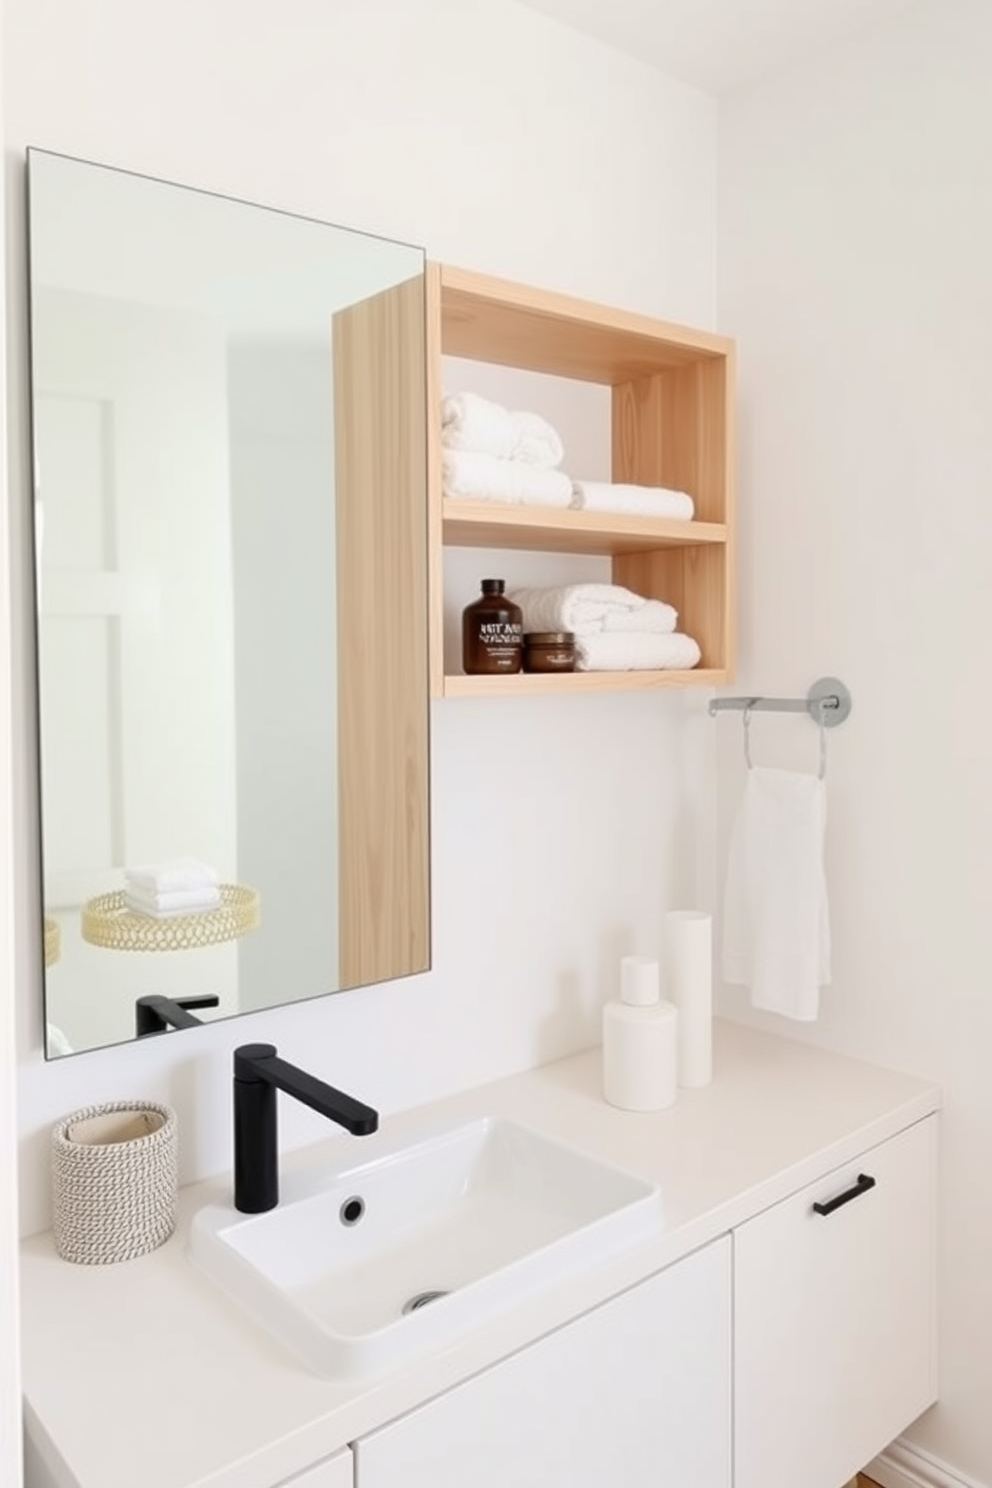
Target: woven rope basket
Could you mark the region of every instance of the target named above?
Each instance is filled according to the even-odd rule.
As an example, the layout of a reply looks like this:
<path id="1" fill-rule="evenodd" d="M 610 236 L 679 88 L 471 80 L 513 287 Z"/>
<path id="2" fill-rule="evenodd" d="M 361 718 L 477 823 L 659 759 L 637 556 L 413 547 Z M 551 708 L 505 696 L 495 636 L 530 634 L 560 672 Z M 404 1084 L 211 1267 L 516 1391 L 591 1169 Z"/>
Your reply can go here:
<path id="1" fill-rule="evenodd" d="M 55 1245 L 60 1257 L 79 1264 L 107 1264 L 130 1259 L 153 1250 L 169 1238 L 175 1228 L 177 1204 L 177 1117 L 169 1107 L 149 1102 L 117 1102 L 83 1108 L 61 1121 L 52 1132 L 52 1173 Z"/>

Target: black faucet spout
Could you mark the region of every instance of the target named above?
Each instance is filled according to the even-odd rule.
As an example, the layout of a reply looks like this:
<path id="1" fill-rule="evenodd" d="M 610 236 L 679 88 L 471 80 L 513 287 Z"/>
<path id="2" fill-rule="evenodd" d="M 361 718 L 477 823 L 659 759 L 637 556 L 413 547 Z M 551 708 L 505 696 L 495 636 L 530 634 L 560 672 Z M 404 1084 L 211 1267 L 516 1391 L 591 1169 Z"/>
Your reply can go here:
<path id="1" fill-rule="evenodd" d="M 276 1206 L 279 1197 L 278 1176 L 277 1090 L 284 1091 L 355 1135 L 369 1135 L 379 1127 L 377 1111 L 279 1057 L 275 1045 L 253 1044 L 236 1047 L 234 1054 L 234 1204 L 241 1213 L 263 1213 Z"/>

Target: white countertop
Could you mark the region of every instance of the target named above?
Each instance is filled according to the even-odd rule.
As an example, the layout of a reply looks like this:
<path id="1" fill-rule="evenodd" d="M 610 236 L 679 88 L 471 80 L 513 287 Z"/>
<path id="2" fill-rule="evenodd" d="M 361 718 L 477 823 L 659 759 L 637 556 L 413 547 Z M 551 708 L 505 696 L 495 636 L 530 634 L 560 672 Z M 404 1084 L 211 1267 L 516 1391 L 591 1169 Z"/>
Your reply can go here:
<path id="1" fill-rule="evenodd" d="M 713 1083 L 701 1090 L 681 1090 L 676 1106 L 658 1114 L 630 1114 L 611 1109 L 602 1099 L 598 1049 L 480 1087 L 382 1121 L 383 1139 L 409 1134 L 436 1120 L 493 1115 L 521 1121 L 661 1185 L 667 1224 L 658 1237 L 604 1263 L 594 1274 L 569 1282 L 481 1327 L 463 1342 L 377 1381 L 338 1381 L 316 1378 L 239 1313 L 188 1260 L 185 1249 L 189 1218 L 200 1205 L 229 1196 L 229 1176 L 183 1189 L 177 1232 L 167 1244 L 141 1259 L 98 1268 L 68 1264 L 56 1256 L 50 1234 L 27 1240 L 22 1249 L 23 1378 L 30 1431 L 57 1481 L 71 1488 L 245 1488 L 269 1488 L 648 1276 L 940 1107 L 937 1085 L 720 1021 L 716 1025 Z M 307 1164 L 355 1139 L 337 1135 L 318 1147 L 284 1156 L 284 1168 Z M 376 1136 L 362 1139 L 361 1156 L 372 1155 Z"/>

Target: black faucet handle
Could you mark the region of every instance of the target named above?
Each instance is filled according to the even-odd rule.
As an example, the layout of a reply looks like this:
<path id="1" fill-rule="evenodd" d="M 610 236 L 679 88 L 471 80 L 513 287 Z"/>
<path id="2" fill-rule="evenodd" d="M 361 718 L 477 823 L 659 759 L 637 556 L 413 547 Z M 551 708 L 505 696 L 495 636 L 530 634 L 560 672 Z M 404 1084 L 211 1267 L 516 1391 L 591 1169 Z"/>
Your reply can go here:
<path id="1" fill-rule="evenodd" d="M 204 994 L 175 999 L 178 1006 L 187 1010 L 202 1008 L 219 1007 L 220 999 L 218 994 Z"/>
<path id="2" fill-rule="evenodd" d="M 233 1070 L 235 1079 L 251 1082 L 266 1082 L 266 1076 L 258 1068 L 259 1062 L 276 1058 L 278 1051 L 276 1045 L 260 1043 L 237 1046 L 233 1053 Z"/>

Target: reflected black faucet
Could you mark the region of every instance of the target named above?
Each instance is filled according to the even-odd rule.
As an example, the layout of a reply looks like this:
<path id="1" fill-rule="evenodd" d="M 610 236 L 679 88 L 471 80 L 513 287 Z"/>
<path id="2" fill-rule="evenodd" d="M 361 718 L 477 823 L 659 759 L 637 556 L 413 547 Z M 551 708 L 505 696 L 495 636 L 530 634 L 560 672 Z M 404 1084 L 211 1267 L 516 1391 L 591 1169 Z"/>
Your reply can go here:
<path id="1" fill-rule="evenodd" d="M 279 1057 L 275 1046 L 267 1044 L 247 1044 L 234 1049 L 234 1205 L 240 1212 L 254 1214 L 268 1211 L 278 1204 L 277 1090 L 282 1090 L 340 1125 L 354 1135 L 369 1135 L 378 1128 L 378 1112 Z"/>
<path id="2" fill-rule="evenodd" d="M 187 1028 L 201 1025 L 202 1020 L 193 1016 L 188 1010 L 194 1008 L 218 1007 L 220 996 L 212 994 L 174 999 L 161 995 L 147 995 L 137 998 L 135 1005 L 135 1031 L 138 1038 L 167 1031 L 171 1028 Z"/>

